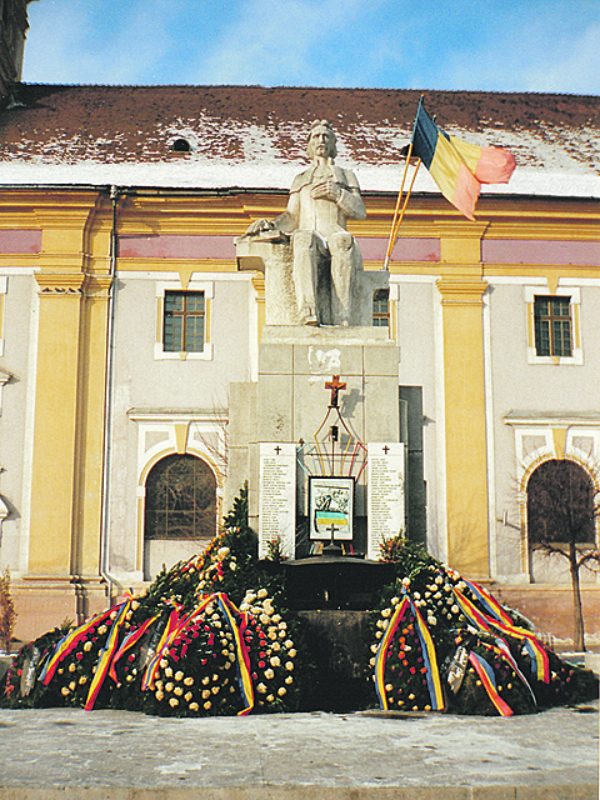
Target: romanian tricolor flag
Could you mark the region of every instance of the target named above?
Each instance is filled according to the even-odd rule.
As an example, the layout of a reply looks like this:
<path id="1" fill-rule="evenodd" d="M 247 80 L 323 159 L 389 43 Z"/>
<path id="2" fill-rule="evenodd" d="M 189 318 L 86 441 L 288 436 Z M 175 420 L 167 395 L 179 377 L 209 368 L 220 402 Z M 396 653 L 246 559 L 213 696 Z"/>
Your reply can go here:
<path id="1" fill-rule="evenodd" d="M 412 155 L 418 157 L 429 171 L 444 197 L 468 218 L 474 220 L 474 212 L 482 183 L 508 183 L 516 165 L 513 154 L 504 148 L 492 147 L 482 147 L 468 143 L 449 135 L 438 126 L 426 111 L 421 96 L 416 116 L 411 140 L 412 148 Z"/>

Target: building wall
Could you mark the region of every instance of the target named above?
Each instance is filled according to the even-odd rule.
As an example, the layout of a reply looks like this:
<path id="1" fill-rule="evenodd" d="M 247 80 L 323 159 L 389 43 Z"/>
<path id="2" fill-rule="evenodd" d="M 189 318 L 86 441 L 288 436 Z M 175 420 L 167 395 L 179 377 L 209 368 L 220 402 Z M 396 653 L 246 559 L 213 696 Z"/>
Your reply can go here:
<path id="1" fill-rule="evenodd" d="M 27 511 L 28 497 L 28 471 L 30 467 L 31 427 L 32 400 L 35 387 L 34 381 L 37 304 L 36 284 L 33 275 L 19 274 L 18 270 L 6 270 L 4 275 L 0 274 L 0 303 L 2 307 L 2 319 L 0 369 L 5 370 L 9 378 L 2 388 L 2 397 L 0 423 L 0 462 L 2 469 L 0 476 L 0 495 L 8 513 L 1 527 L 0 569 L 8 565 L 17 577 L 26 567 L 26 554 L 25 546 L 28 529 Z"/>
<path id="2" fill-rule="evenodd" d="M 260 273 L 237 273 L 232 242 L 256 215 L 273 217 L 285 207 L 285 195 L 188 197 L 128 196 L 115 199 L 120 252 L 112 259 L 113 207 L 108 192 L 28 191 L 2 193 L 7 213 L 0 218 L 0 276 L 9 275 L 3 310 L 5 347 L 0 366 L 15 376 L 3 388 L 0 492 L 11 512 L 2 525 L 0 564 L 9 564 L 15 573 L 22 637 L 40 632 L 68 614 L 81 616 L 106 603 L 106 593 L 144 580 L 143 519 L 145 482 L 152 464 L 169 453 L 191 453 L 207 460 L 216 477 L 220 499 L 226 476 L 227 386 L 256 378 L 258 345 L 264 320 L 264 279 Z M 545 433 L 545 456 L 567 457 L 582 426 L 595 443 L 600 426 L 595 414 L 600 335 L 596 324 L 600 259 L 593 257 L 598 208 L 585 202 L 501 200 L 483 202 L 479 222 L 469 224 L 440 202 L 415 197 L 391 261 L 391 333 L 400 347 L 398 385 L 423 389 L 424 474 L 427 490 L 427 543 L 432 552 L 473 578 L 528 581 L 522 515 L 510 508 L 514 482 L 523 479 L 523 429 L 532 423 Z M 551 293 L 575 284 L 579 290 L 582 364 L 529 364 L 526 285 L 540 286 Z M 203 287 L 210 302 L 207 348 L 202 358 L 157 358 L 160 286 Z M 368 219 L 351 227 L 363 247 L 366 269 L 380 269 L 393 209 L 393 197 L 367 197 Z"/>

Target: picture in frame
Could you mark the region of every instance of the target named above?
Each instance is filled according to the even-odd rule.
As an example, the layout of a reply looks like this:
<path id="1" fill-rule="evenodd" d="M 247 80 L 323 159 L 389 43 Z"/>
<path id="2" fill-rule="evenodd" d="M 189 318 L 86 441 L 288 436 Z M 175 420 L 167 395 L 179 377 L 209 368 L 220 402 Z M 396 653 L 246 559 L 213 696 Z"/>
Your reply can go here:
<path id="1" fill-rule="evenodd" d="M 354 493 L 355 481 L 353 477 L 314 477 L 309 477 L 309 536 L 310 540 L 329 541 L 336 541 L 351 541 L 353 537 Z"/>

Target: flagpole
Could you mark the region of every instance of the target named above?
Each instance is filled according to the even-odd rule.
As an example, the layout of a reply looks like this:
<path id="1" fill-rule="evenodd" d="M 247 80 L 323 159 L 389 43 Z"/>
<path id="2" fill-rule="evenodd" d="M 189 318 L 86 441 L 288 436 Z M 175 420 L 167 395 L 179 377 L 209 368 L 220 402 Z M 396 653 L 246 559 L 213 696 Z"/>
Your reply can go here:
<path id="1" fill-rule="evenodd" d="M 407 155 L 401 184 L 394 212 L 383 268 L 384 271 L 388 270 L 392 251 L 396 241 L 399 228 L 404 216 L 410 196 L 421 161 L 419 157 L 411 182 L 407 196 L 400 212 L 400 218 L 398 222 L 398 216 L 402 199 L 406 177 L 412 155 L 416 124 L 419 117 L 420 110 L 424 102 L 424 95 L 420 95 L 417 111 L 415 115 L 409 148 Z"/>
<path id="2" fill-rule="evenodd" d="M 406 158 L 405 166 L 394 212 L 384 263 L 383 271 L 387 270 L 393 247 L 395 243 L 393 236 L 396 227 L 396 223 L 398 216 L 402 199 L 406 177 L 410 160 L 412 154 L 413 144 L 411 140 Z"/>
<path id="3" fill-rule="evenodd" d="M 411 194 L 415 181 L 419 169 L 422 162 L 420 158 L 417 158 L 413 175 L 411 181 L 410 185 L 406 194 L 404 202 L 394 233 L 394 242 L 396 241 L 399 229 L 404 217 Z"/>

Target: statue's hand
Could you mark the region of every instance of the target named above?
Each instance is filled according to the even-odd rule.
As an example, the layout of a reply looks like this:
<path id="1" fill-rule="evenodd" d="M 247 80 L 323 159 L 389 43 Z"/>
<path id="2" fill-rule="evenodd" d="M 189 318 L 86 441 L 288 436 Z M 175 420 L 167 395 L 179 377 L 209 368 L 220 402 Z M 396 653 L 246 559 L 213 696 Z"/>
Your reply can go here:
<path id="1" fill-rule="evenodd" d="M 336 203 L 341 195 L 341 187 L 334 181 L 330 179 L 315 184 L 311 189 L 311 197 L 314 199 L 326 199 Z"/>
<path id="2" fill-rule="evenodd" d="M 253 222 L 248 228 L 245 233 L 245 235 L 256 235 L 264 231 L 270 231 L 275 229 L 275 225 L 272 221 L 265 219 L 260 219 Z"/>

